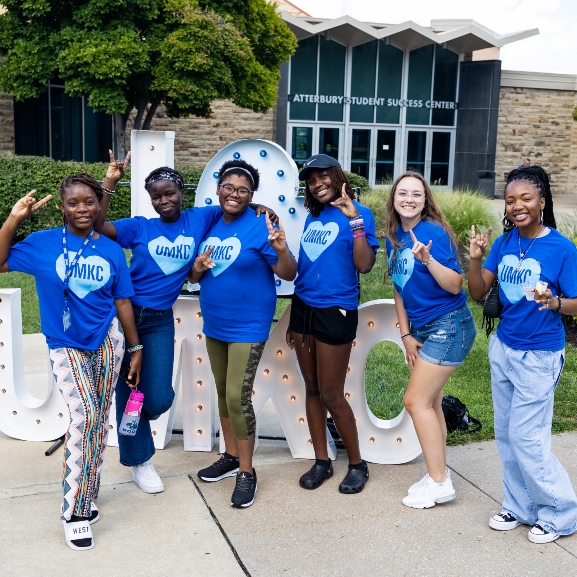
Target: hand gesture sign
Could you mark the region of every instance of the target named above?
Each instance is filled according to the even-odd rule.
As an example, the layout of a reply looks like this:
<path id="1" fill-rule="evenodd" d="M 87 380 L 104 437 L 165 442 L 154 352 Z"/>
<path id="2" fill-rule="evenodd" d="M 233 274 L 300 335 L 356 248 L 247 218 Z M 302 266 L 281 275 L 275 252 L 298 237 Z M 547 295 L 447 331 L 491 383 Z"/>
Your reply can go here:
<path id="1" fill-rule="evenodd" d="M 428 245 L 425 246 L 423 243 L 419 242 L 414 234 L 413 230 L 411 228 L 410 233 L 411 239 L 414 244 L 412 248 L 412 252 L 417 260 L 423 263 L 428 263 L 431 257 L 430 253 L 430 249 L 432 245 L 432 240 L 429 241 Z"/>
<path id="2" fill-rule="evenodd" d="M 492 227 L 489 227 L 485 234 L 477 234 L 475 230 L 475 226 L 473 224 L 471 228 L 470 253 L 470 259 L 481 259 L 485 253 L 486 249 L 490 236 L 492 232 Z"/>
<path id="3" fill-rule="evenodd" d="M 108 166 L 105 178 L 116 182 L 120 181 L 125 174 L 125 172 L 130 160 L 131 153 L 129 151 L 124 161 L 114 159 L 113 152 L 109 149 L 110 164 Z"/>
<path id="4" fill-rule="evenodd" d="M 210 269 L 215 268 L 216 264 L 211 260 L 210 256 L 214 250 L 214 247 L 210 247 L 209 249 L 202 253 L 197 256 L 193 265 L 193 270 L 199 273 L 202 273 Z"/>
<path id="5" fill-rule="evenodd" d="M 343 183 L 341 194 L 336 200 L 330 203 L 333 206 L 337 207 L 346 217 L 350 219 L 359 216 L 358 210 L 351 199 L 346 192 L 346 185 L 347 184 Z"/>
<path id="6" fill-rule="evenodd" d="M 270 219 L 273 224 L 278 226 L 279 222 L 279 218 L 277 214 L 271 209 L 263 205 L 257 205 L 255 209 L 256 213 L 257 218 L 258 217 L 262 214 L 267 214 L 270 218 Z"/>
<path id="7" fill-rule="evenodd" d="M 41 200 L 37 202 L 33 196 L 37 190 L 32 190 L 19 200 L 15 204 L 11 211 L 11 216 L 17 219 L 19 223 L 27 219 L 30 215 L 38 210 L 42 206 L 52 199 L 52 195 L 48 195 Z"/>
<path id="8" fill-rule="evenodd" d="M 266 222 L 269 234 L 268 239 L 271 246 L 277 253 L 285 249 L 286 249 L 287 245 L 285 232 L 281 222 L 278 223 L 280 230 L 273 227 L 268 213 L 264 213 L 266 214 Z"/>

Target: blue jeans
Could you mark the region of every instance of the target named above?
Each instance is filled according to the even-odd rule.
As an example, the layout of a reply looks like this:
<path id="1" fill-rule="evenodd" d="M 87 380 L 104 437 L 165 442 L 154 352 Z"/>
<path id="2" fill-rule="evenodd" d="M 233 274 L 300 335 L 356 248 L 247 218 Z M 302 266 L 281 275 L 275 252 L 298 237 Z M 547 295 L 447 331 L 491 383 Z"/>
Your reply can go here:
<path id="1" fill-rule="evenodd" d="M 154 455 L 155 451 L 150 425 L 150 421 L 158 418 L 171 407 L 174 397 L 174 391 L 172 385 L 172 374 L 174 350 L 174 322 L 172 309 L 158 311 L 133 305 L 135 319 L 140 341 L 144 346 L 139 389 L 144 395 L 144 403 L 138 428 L 135 436 L 131 437 L 118 435 L 121 465 L 134 466 L 144 463 Z M 119 377 L 116 389 L 116 418 L 118 428 L 131 390 L 122 377 Z M 123 362 L 129 365 L 131 356 L 127 351 Z"/>
<path id="2" fill-rule="evenodd" d="M 531 526 L 539 523 L 546 531 L 566 535 L 577 531 L 577 498 L 566 471 L 551 451 L 551 431 L 555 389 L 563 367 L 564 351 L 519 350 L 510 348 L 494 334 L 489 345 L 496 441 L 503 469 L 504 498 L 502 509 L 510 513 L 518 520 Z"/>
<path id="3" fill-rule="evenodd" d="M 423 345 L 419 351 L 418 356 L 429 363 L 446 366 L 461 366 L 470 351 L 475 341 L 476 329 L 472 314 L 468 306 L 464 306 L 439 317 L 421 328 L 417 328 L 411 325 L 411 335 Z"/>

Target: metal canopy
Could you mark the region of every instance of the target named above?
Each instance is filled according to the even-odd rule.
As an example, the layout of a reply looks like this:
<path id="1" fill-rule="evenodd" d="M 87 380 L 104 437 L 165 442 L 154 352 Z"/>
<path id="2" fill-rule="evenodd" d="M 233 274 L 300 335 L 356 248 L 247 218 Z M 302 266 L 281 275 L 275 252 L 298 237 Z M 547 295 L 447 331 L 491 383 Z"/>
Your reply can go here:
<path id="1" fill-rule="evenodd" d="M 434 20 L 431 27 L 424 27 L 411 21 L 395 25 L 385 24 L 365 23 L 357 20 L 350 16 L 344 16 L 333 20 L 315 18 L 299 17 L 282 12 L 282 16 L 288 26 L 299 40 L 320 34 L 331 40 L 350 46 L 354 46 L 379 39 L 406 50 L 412 50 L 431 44 L 439 44 L 457 53 L 462 54 L 493 47 L 498 47 L 539 34 L 538 28 L 504 35 L 499 35 L 472 20 Z"/>

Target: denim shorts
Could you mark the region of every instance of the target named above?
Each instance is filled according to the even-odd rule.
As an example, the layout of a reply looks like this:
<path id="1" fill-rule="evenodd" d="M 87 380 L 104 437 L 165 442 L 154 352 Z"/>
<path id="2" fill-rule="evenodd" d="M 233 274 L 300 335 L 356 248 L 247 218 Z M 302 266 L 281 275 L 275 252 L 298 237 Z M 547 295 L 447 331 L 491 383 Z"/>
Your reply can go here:
<path id="1" fill-rule="evenodd" d="M 411 335 L 423 345 L 419 350 L 419 357 L 429 363 L 447 366 L 458 366 L 462 364 L 473 345 L 476 334 L 476 328 L 472 314 L 469 307 L 465 305 L 459 309 L 443 315 L 421 328 L 411 327 Z"/>

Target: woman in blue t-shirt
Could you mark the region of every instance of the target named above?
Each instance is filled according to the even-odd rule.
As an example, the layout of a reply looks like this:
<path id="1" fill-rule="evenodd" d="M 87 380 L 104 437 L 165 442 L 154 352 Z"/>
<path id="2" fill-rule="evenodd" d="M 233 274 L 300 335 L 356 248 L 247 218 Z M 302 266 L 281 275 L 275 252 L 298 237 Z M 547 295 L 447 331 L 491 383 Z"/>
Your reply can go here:
<path id="1" fill-rule="evenodd" d="M 400 331 L 410 371 L 410 377 L 403 403 L 412 418 L 424 455 L 428 472 L 421 480 L 411 486 L 402 501 L 404 505 L 415 508 L 428 508 L 455 498 L 455 493 L 446 464 L 446 424 L 442 409 L 443 388 L 451 375 L 464 361 L 474 342 L 476 331 L 472 314 L 466 303 L 466 296 L 462 288 L 462 274 L 457 253 L 457 243 L 453 232 L 436 204 L 428 184 L 421 174 L 415 171 L 409 171 L 396 178 L 387 203 L 387 237 L 388 271 L 394 283 L 394 297 Z"/>
<path id="2" fill-rule="evenodd" d="M 498 530 L 510 530 L 521 524 L 532 526 L 527 536 L 533 543 L 548 543 L 577 531 L 577 498 L 566 471 L 551 451 L 551 434 L 554 394 L 564 363 L 565 333 L 560 313 L 577 315 L 577 250 L 573 243 L 557 233 L 548 175 L 541 167 L 531 166 L 513 170 L 508 176 L 505 192 L 505 213 L 503 223 L 507 231 L 495 241 L 482 268 L 481 263 L 491 231 L 486 234 L 476 234 L 473 226 L 470 250 L 469 290 L 472 298 L 482 299 L 497 278 L 499 282 L 499 296 L 502 308 L 497 334 L 492 336 L 489 345 L 496 442 L 503 468 L 504 499 L 501 513 L 490 518 L 489 527 Z"/>
<path id="3" fill-rule="evenodd" d="M 340 493 L 359 493 L 369 478 L 368 466 L 361 458 L 355 417 L 344 395 L 344 387 L 352 344 L 355 338 L 358 320 L 358 272 L 367 273 L 372 269 L 379 244 L 375 236 L 375 225 L 373 216 L 369 209 L 354 201 L 354 194 L 347 177 L 337 161 L 328 155 L 318 154 L 306 161 L 298 177 L 306 182 L 304 207 L 309 211 L 301 238 L 297 277 L 287 338 L 288 347 L 295 350 L 306 388 L 306 413 L 316 459 L 310 470 L 301 476 L 298 484 L 305 489 L 315 489 L 333 475 L 333 466 L 327 451 L 327 412 L 331 415 L 347 450 L 349 461 L 347 474 L 339 486 Z"/>
<path id="4" fill-rule="evenodd" d="M 155 494 L 164 490 L 164 486 L 151 461 L 155 451 L 150 422 L 171 408 L 174 397 L 172 382 L 175 331 L 172 307 L 178 297 L 197 252 L 200 241 L 223 214 L 220 207 L 195 207 L 182 211 L 184 196 L 184 182 L 180 173 L 170 167 L 161 167 L 152 171 L 145 179 L 145 188 L 150 196 L 151 203 L 160 218 L 133 217 L 105 223 L 108 206 L 117 183 L 122 178 L 130 153 L 124 163 L 115 161 L 110 150 L 110 164 L 103 184 L 105 193 L 101 214 L 94 228 L 126 249 L 131 249 L 130 273 L 135 293 L 131 300 L 141 340 L 149 352 L 144 359 L 140 389 L 144 395 L 144 404 L 136 436 L 118 435 L 120 463 L 133 468 L 133 479 L 142 491 Z M 121 376 L 116 391 L 116 418 L 119 425 L 131 389 Z M 253 205 L 259 211 L 271 210 L 259 205 Z"/>
<path id="5" fill-rule="evenodd" d="M 241 160 L 225 162 L 219 171 L 217 188 L 222 216 L 201 244 L 199 256 L 193 265 L 191 281 L 201 283 L 200 301 L 207 349 L 217 389 L 221 428 L 227 451 L 213 465 L 198 472 L 199 479 L 208 482 L 214 482 L 236 474 L 236 483 L 230 506 L 242 508 L 252 505 L 257 487 L 256 473 L 252 466 L 252 457 L 254 450 L 256 421 L 252 403 L 252 389 L 257 367 L 270 331 L 276 304 L 275 274 L 281 279 L 292 281 L 296 275 L 297 267 L 296 262 L 287 245 L 282 223 L 279 229 L 273 228 L 267 215 L 266 220 L 254 218 L 255 212 L 249 205 L 259 185 L 259 173 L 253 166 Z"/>
<path id="6" fill-rule="evenodd" d="M 59 188 L 65 227 L 33 233 L 11 248 L 11 243 L 19 225 L 50 199 L 51 194 L 37 203 L 30 192 L 17 202 L 0 231 L 0 273 L 14 271 L 24 272 L 35 276 L 40 309 L 41 328 L 47 340 L 54 378 L 70 410 L 70 424 L 65 436 L 63 489 L 64 497 L 61 513 L 68 545 L 75 550 L 91 549 L 94 545 L 90 524 L 98 520 L 100 514 L 94 502 L 98 495 L 103 455 L 108 432 L 108 418 L 113 394 L 125 349 L 126 339 L 130 368 L 129 375 L 138 385 L 143 347 L 140 343 L 130 302 L 133 291 L 124 255 L 119 246 L 94 231 L 94 224 L 98 215 L 103 192 L 97 181 L 87 174 L 79 173 L 66 177 Z"/>

